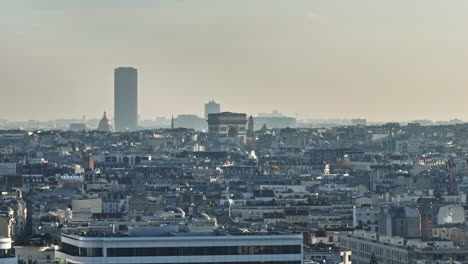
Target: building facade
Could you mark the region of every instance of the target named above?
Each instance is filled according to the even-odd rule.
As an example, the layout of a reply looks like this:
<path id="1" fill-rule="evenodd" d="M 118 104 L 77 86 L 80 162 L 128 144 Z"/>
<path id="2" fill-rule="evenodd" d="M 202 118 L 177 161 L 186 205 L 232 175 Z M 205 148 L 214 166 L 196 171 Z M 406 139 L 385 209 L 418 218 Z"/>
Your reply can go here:
<path id="1" fill-rule="evenodd" d="M 353 235 L 346 236 L 342 236 L 340 240 L 342 248 L 352 251 L 351 260 L 353 264 L 366 264 L 370 263 L 371 258 L 374 257 L 377 259 L 377 263 L 390 264 L 403 264 L 414 263 L 414 255 L 411 249 L 405 247 L 404 243 L 402 238 L 394 237 L 388 237 L 388 241 L 383 242 L 386 239 L 380 238 L 380 240 L 375 232 L 355 231 Z"/>
<path id="2" fill-rule="evenodd" d="M 137 129 L 138 117 L 138 103 L 137 80 L 137 69 L 129 67 L 121 67 L 114 70 L 114 101 L 115 115 L 114 113 L 115 130 L 119 132 L 124 131 L 133 131 Z"/>
<path id="3" fill-rule="evenodd" d="M 208 114 L 208 135 L 211 140 L 225 143 L 229 142 L 241 144 L 245 144 L 246 140 L 246 134 L 247 116 L 243 113 L 238 113 L 225 112 L 217 114 Z"/>
<path id="4" fill-rule="evenodd" d="M 56 254 L 59 263 L 157 263 L 163 264 L 186 263 L 203 263 L 270 264 L 301 264 L 303 259 L 302 244 L 302 235 L 296 234 L 287 234 L 283 235 L 275 234 L 220 234 L 213 233 L 172 233 L 159 236 L 144 237 L 140 236 L 114 237 L 93 236 L 61 235 L 62 247 Z"/>
<path id="5" fill-rule="evenodd" d="M 421 238 L 421 217 L 419 212 L 417 208 L 413 207 L 393 207 L 388 209 L 384 209 L 382 214 L 380 215 L 379 224 L 379 233 L 383 235 L 392 236 L 398 236 L 406 238 Z"/>

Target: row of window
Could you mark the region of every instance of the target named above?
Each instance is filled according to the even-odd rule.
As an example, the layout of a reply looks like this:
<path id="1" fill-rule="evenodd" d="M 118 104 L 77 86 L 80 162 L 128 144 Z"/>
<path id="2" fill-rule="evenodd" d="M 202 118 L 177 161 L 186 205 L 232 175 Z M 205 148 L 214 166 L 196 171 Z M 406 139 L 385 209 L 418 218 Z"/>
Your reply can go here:
<path id="1" fill-rule="evenodd" d="M 61 251 L 67 254 L 72 256 L 89 257 L 102 257 L 103 255 L 103 249 L 101 248 L 80 248 L 76 246 L 65 243 L 62 243 Z"/>
<path id="2" fill-rule="evenodd" d="M 303 262 L 299 261 L 260 261 L 256 262 L 208 262 L 198 263 L 194 262 L 186 263 L 157 263 L 160 264 L 300 264 Z M 64 260 L 59 260 L 58 263 L 61 264 L 65 264 L 68 263 Z"/>
<path id="3" fill-rule="evenodd" d="M 285 246 L 232 246 L 210 247 L 154 247 L 132 248 L 107 248 L 107 257 L 122 257 L 145 256 L 198 256 L 221 255 L 259 255 L 282 254 L 301 254 L 301 245 L 287 245 Z M 103 256 L 102 248 L 79 248 L 70 244 L 62 243 L 62 249 L 61 251 L 69 255 L 75 256 L 94 257 Z"/>
<path id="4" fill-rule="evenodd" d="M 233 246 L 211 247 L 168 247 L 146 248 L 107 248 L 107 256 L 113 257 L 150 256 L 198 256 L 221 255 L 258 255 L 281 254 L 301 254 L 301 246 L 295 246 Z"/>
<path id="5" fill-rule="evenodd" d="M 14 249 L 0 249 L 0 258 L 10 258 L 14 257 Z"/>
<path id="6" fill-rule="evenodd" d="M 162 263 L 164 264 L 301 264 L 301 261 L 259 261 L 257 262 L 208 262 L 198 263 L 194 262 L 186 263 Z M 157 263 L 160 264 L 162 264 L 161 263 Z"/>

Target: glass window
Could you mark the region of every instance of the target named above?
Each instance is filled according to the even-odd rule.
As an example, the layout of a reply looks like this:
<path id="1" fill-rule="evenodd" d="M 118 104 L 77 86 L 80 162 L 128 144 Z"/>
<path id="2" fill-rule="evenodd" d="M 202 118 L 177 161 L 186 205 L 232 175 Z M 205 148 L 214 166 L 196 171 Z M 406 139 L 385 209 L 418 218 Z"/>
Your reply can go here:
<path id="1" fill-rule="evenodd" d="M 257 255 L 280 254 L 301 254 L 301 245 L 289 245 L 287 246 L 234 246 L 212 247 L 170 247 L 148 248 L 108 248 L 108 257 L 115 257 L 148 256 L 194 256 L 207 255 L 205 256 L 214 255 Z M 94 254 L 102 254 L 102 248 L 101 251 L 97 251 L 93 252 L 85 251 L 87 253 L 80 253 L 88 256 Z"/>

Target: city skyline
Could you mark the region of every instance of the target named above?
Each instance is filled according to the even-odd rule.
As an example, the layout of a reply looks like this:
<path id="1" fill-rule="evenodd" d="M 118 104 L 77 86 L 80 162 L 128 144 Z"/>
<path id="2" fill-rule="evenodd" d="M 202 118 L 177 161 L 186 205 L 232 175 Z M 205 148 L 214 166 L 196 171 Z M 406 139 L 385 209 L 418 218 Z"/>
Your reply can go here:
<path id="1" fill-rule="evenodd" d="M 129 65 L 139 69 L 140 112 L 143 119 L 187 113 L 203 115 L 203 103 L 212 98 L 222 103 L 224 109 L 236 112 L 258 113 L 279 109 L 286 115 L 320 119 L 329 118 L 364 118 L 375 121 L 396 121 L 420 119 L 445 120 L 456 118 L 468 120 L 464 99 L 468 82 L 466 77 L 468 37 L 466 33 L 468 2 L 456 0 L 445 2 L 435 0 L 395 1 L 298 1 L 294 3 L 279 1 L 228 2 L 224 1 L 140 1 L 130 4 L 123 1 L 84 1 L 79 4 L 50 0 L 39 5 L 30 0 L 0 2 L 0 38 L 2 42 L 0 84 L 3 95 L 0 100 L 0 118 L 11 120 L 39 120 L 88 116 L 99 116 L 103 109 L 113 112 L 113 69 L 122 65 Z"/>
<path id="2" fill-rule="evenodd" d="M 0 264 L 156 264 L 468 264 L 468 109 L 465 102 L 468 95 L 468 0 L 133 0 L 4 0 L 0 2 Z"/>

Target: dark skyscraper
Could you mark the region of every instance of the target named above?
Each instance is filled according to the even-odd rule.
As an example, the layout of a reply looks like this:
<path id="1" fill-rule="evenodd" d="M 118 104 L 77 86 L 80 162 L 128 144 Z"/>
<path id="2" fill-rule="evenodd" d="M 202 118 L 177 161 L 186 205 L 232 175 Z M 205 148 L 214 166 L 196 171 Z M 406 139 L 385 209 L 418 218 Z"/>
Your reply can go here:
<path id="1" fill-rule="evenodd" d="M 115 130 L 118 131 L 137 130 L 138 111 L 137 74 L 137 69 L 129 67 L 121 67 L 115 69 L 114 76 L 114 104 L 115 112 L 114 116 Z"/>

